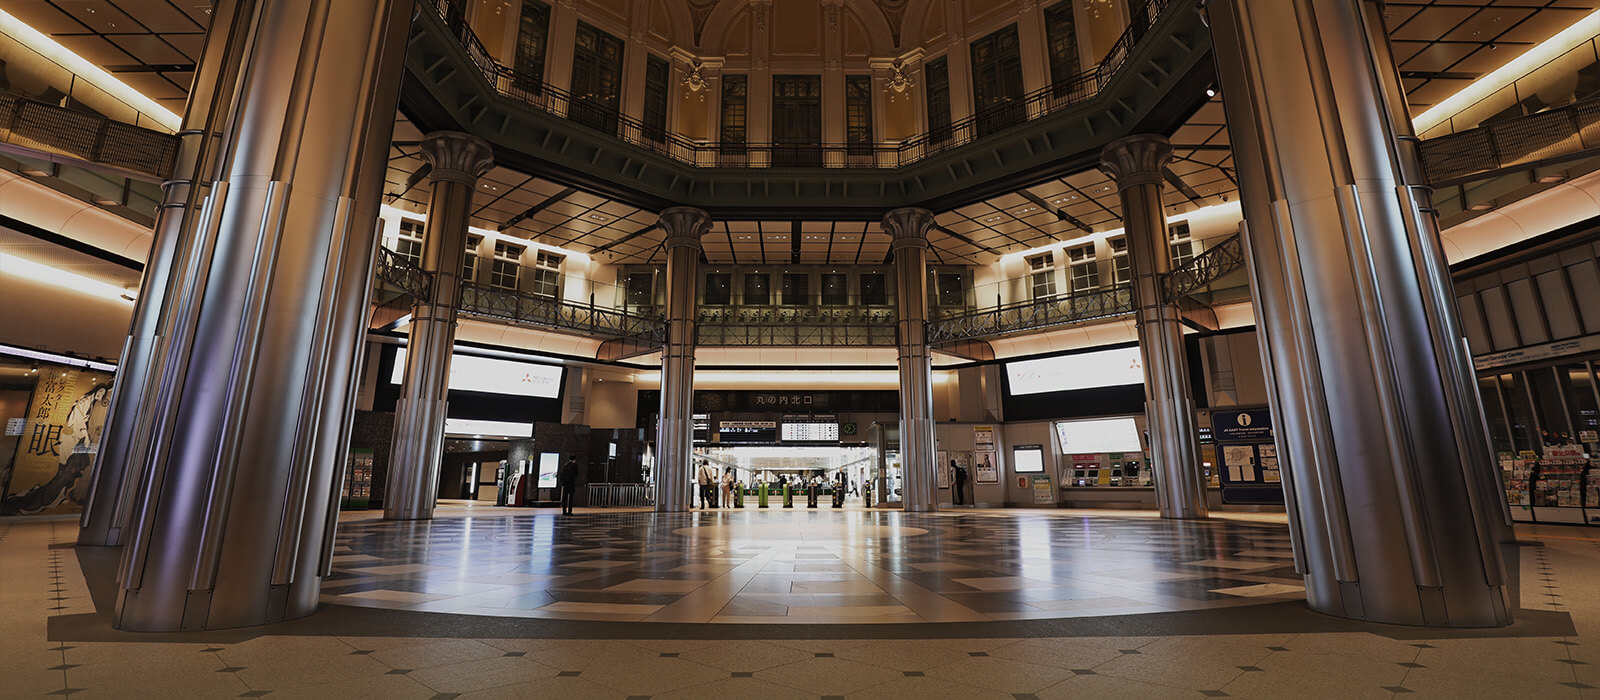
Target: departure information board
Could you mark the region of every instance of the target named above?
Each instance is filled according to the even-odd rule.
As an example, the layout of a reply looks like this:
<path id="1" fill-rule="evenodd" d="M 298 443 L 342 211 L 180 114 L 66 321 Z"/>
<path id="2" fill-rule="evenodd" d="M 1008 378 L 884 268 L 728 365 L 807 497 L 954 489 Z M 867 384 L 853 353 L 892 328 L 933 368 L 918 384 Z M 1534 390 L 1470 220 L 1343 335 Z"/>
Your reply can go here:
<path id="1" fill-rule="evenodd" d="M 724 443 L 771 443 L 777 441 L 777 423 L 773 421 L 720 421 L 718 426 L 719 442 Z"/>
<path id="2" fill-rule="evenodd" d="M 781 438 L 783 442 L 838 443 L 840 435 L 838 420 L 830 415 L 825 417 L 785 417 L 781 425 Z"/>

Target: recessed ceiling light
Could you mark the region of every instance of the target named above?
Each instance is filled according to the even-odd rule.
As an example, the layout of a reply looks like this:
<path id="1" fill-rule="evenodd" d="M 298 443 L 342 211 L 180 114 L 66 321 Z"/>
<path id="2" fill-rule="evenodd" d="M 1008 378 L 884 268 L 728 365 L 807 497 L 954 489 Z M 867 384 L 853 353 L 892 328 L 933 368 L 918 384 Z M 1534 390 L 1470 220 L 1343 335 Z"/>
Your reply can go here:
<path id="1" fill-rule="evenodd" d="M 592 213 L 588 215 L 589 219 L 600 222 L 604 222 L 610 220 L 606 215 L 598 213 Z"/>

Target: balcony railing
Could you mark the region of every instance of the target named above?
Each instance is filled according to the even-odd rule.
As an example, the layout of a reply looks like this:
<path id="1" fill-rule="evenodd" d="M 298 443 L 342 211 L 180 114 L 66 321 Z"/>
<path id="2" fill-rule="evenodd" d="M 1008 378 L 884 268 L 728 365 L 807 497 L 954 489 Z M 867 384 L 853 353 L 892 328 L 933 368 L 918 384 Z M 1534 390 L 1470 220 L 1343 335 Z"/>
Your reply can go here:
<path id="1" fill-rule="evenodd" d="M 376 275 L 379 280 L 418 299 L 427 297 L 431 285 L 431 276 L 420 268 L 405 258 L 380 245 L 378 252 Z"/>
<path id="2" fill-rule="evenodd" d="M 1140 11 L 1129 12 L 1134 20 L 1107 53 L 1105 59 L 1094 68 L 953 123 L 896 143 L 792 144 L 770 143 L 712 143 L 686 137 L 619 112 L 592 96 L 575 95 L 544 82 L 542 76 L 523 74 L 495 60 L 454 5 L 446 0 L 421 0 L 439 19 L 443 28 L 460 41 L 475 68 L 498 95 L 616 138 L 631 145 L 697 167 L 784 168 L 898 168 L 1015 126 L 1093 100 L 1116 74 L 1171 0 L 1138 0 L 1132 4 Z"/>
<path id="3" fill-rule="evenodd" d="M 1600 98 L 1592 98 L 1564 107 L 1508 120 L 1422 141 L 1419 150 L 1427 180 L 1434 186 L 1457 184 L 1494 175 L 1501 171 L 1527 169 L 1590 155 L 1600 148 Z"/>
<path id="4" fill-rule="evenodd" d="M 500 289 L 474 283 L 461 284 L 458 306 L 460 312 L 553 329 L 578 332 L 594 338 L 631 338 L 658 345 L 665 340 L 665 327 L 660 319 L 636 315 L 596 306 L 570 303 L 547 297 Z"/>
<path id="5" fill-rule="evenodd" d="M 891 309 L 848 308 L 832 309 L 760 307 L 756 308 L 703 309 L 698 312 L 696 322 L 697 345 L 710 347 L 757 346 L 842 347 L 882 347 L 895 345 L 895 316 Z"/>
<path id="6" fill-rule="evenodd" d="M 89 112 L 72 109 L 9 93 L 0 93 L 0 142 L 30 150 L 63 155 L 89 163 L 108 167 L 122 173 L 158 182 L 170 177 L 176 161 L 179 143 L 177 136 L 120 122 Z"/>
<path id="7" fill-rule="evenodd" d="M 1121 285 L 1102 289 L 1002 305 L 928 322 L 928 342 L 935 345 L 980 337 L 996 337 L 1018 332 L 1079 323 L 1130 313 L 1134 310 L 1131 286 Z"/>
<path id="8" fill-rule="evenodd" d="M 1175 303 L 1198 290 L 1211 284 L 1226 275 L 1241 268 L 1245 262 L 1240 235 L 1236 233 L 1202 252 L 1182 268 L 1173 271 L 1163 280 L 1168 303 Z"/>

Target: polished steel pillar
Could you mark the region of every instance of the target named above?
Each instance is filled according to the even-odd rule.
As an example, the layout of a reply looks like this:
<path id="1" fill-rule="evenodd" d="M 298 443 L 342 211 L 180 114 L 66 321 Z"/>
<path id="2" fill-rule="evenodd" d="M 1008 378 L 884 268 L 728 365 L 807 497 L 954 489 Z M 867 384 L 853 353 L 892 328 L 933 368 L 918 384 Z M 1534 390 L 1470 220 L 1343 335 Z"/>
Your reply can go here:
<path id="1" fill-rule="evenodd" d="M 187 261 L 177 251 L 201 219 L 199 208 L 210 194 L 222 134 L 232 132 L 232 91 L 241 63 L 230 51 L 206 51 L 198 62 L 179 137 L 179 153 L 172 178 L 163 183 L 164 199 L 155 223 L 153 244 L 147 259 L 129 330 L 119 361 L 108 416 L 92 470 L 77 543 L 84 545 L 113 546 L 122 544 L 147 459 L 154 414 L 142 410 L 156 395 L 159 362 L 172 335 L 163 330 L 163 314 L 169 304 L 183 302 L 173 298 L 172 283 L 183 276 Z M 239 33 L 248 30 L 248 22 L 239 17 L 237 4 L 225 4 L 213 9 L 210 43 L 237 43 Z"/>
<path id="2" fill-rule="evenodd" d="M 656 512 L 683 512 L 692 505 L 692 478 L 693 429 L 692 420 L 694 357 L 696 338 L 694 321 L 696 304 L 697 268 L 702 252 L 701 237 L 709 232 L 711 221 L 706 211 L 689 207 L 673 207 L 660 212 L 659 223 L 665 233 L 664 245 L 667 253 L 666 280 L 666 315 L 667 333 L 662 362 L 656 469 Z"/>
<path id="3" fill-rule="evenodd" d="M 221 0 L 215 4 L 212 26 L 200 65 L 227 67 L 200 77 L 219 81 L 194 94 L 230 92 L 211 103 L 220 112 L 207 120 L 214 164 L 196 178 L 207 181 L 171 254 L 171 276 L 158 321 L 160 357 L 138 412 L 118 414 L 118 423 L 150 413 L 149 449 L 126 537 L 114 624 L 123 630 L 162 631 L 256 625 L 314 612 L 336 522 L 336 493 L 343 478 L 376 241 L 375 226 L 402 72 L 410 0 Z"/>
<path id="4" fill-rule="evenodd" d="M 431 519 L 435 504 L 444 443 L 449 371 L 457 323 L 457 302 L 476 180 L 493 166 L 491 145 L 479 137 L 459 132 L 432 132 L 419 143 L 424 160 L 431 166 L 429 178 L 432 187 L 420 266 L 431 278 L 427 294 L 413 303 L 402 392 L 396 410 L 384 502 L 384 519 L 399 520 Z"/>
<path id="5" fill-rule="evenodd" d="M 1101 167 L 1118 185 L 1133 280 L 1137 330 L 1145 378 L 1146 416 L 1158 507 L 1163 518 L 1204 518 L 1207 514 L 1207 494 L 1199 452 L 1196 407 L 1192 396 L 1177 299 L 1167 299 L 1164 283 L 1172 268 L 1168 240 L 1168 231 L 1161 204 L 1162 170 L 1171 159 L 1172 149 L 1166 138 L 1156 135 L 1135 135 L 1115 140 L 1103 149 Z"/>
<path id="6" fill-rule="evenodd" d="M 935 480 L 935 430 L 932 399 L 931 358 L 926 336 L 927 296 L 927 234 L 935 224 L 932 212 L 918 208 L 901 208 L 888 212 L 882 222 L 883 230 L 892 236 L 891 247 L 894 263 L 897 310 L 897 340 L 900 414 L 900 451 L 902 470 L 902 503 L 905 511 L 934 511 L 937 507 Z"/>
<path id="7" fill-rule="evenodd" d="M 1272 386 L 1272 407 L 1297 557 L 1311 607 L 1333 615 L 1384 622 L 1436 626 L 1496 626 L 1510 623 L 1513 607 L 1504 562 L 1512 534 L 1488 445 L 1431 202 L 1417 163 L 1416 142 L 1377 0 L 1212 0 L 1208 6 L 1227 121 L 1236 160 L 1246 223 L 1244 236 L 1257 318 Z"/>

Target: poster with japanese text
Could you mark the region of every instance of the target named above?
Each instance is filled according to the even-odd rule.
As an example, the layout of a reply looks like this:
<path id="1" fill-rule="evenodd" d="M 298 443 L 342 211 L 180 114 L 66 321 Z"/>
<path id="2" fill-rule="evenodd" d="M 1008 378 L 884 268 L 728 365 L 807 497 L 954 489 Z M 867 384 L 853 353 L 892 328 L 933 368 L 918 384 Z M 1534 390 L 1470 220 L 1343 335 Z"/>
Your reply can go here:
<path id="1" fill-rule="evenodd" d="M 89 476 L 103 428 L 111 393 L 111 374 L 92 370 L 52 367 L 42 372 L 33 392 L 13 462 L 9 471 L 0 477 L 0 516 L 80 512 L 87 491 Z"/>

